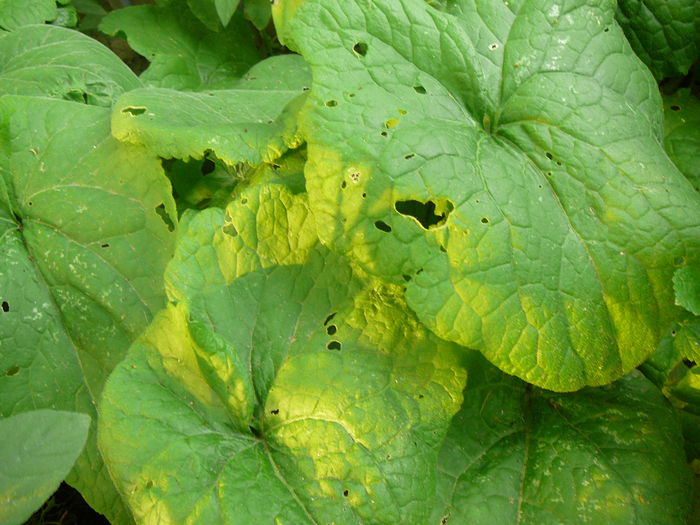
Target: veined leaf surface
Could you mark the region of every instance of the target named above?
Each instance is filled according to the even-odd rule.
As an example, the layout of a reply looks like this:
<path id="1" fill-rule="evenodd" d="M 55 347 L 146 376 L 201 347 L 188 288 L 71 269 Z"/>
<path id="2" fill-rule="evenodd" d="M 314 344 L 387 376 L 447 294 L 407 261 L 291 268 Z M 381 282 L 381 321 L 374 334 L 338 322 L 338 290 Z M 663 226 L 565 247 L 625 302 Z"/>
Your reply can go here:
<path id="1" fill-rule="evenodd" d="M 227 210 L 209 209 L 194 215 L 187 211 L 179 253 L 169 274 L 183 277 L 189 286 L 172 283 L 181 298 L 160 314 L 108 381 L 101 407 L 100 446 L 137 519 L 173 523 L 424 523 L 431 508 L 437 452 L 451 417 L 461 402 L 459 391 L 465 377 L 459 362 L 459 348 L 436 338 L 421 326 L 406 306 L 398 287 L 382 285 L 355 273 L 344 259 L 318 245 L 304 194 L 292 195 L 283 185 L 251 185 Z"/>
<path id="2" fill-rule="evenodd" d="M 501 369 L 542 387 L 563 391 L 608 383 L 640 364 L 656 348 L 662 332 L 677 314 L 670 282 L 678 256 L 697 261 L 700 248 L 700 230 L 696 218 L 700 197 L 662 151 L 662 105 L 654 79 L 633 53 L 614 18 L 614 2 L 607 0 L 525 0 L 508 4 L 497 0 L 453 2 L 446 13 L 417 0 L 307 0 L 298 8 L 289 30 L 312 70 L 314 81 L 302 129 L 308 144 L 307 188 L 322 242 L 359 262 L 365 269 L 395 283 L 406 283 L 408 303 L 427 326 L 441 337 L 478 350 Z"/>

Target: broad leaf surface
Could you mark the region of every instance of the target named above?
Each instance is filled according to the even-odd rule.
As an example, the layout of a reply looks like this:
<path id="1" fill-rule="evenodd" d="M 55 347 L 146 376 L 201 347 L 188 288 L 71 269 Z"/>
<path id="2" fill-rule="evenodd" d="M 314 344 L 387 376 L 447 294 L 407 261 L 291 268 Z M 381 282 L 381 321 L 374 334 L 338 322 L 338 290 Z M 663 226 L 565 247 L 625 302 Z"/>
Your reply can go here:
<path id="1" fill-rule="evenodd" d="M 0 189 L 3 260 L 9 261 L 0 271 L 3 311 L 0 315 L 1 357 L 4 374 L 0 378 L 0 410 L 4 416 L 34 408 L 86 411 L 94 417 L 94 401 L 100 393 L 105 378 L 164 302 L 162 272 L 173 251 L 175 213 L 170 188 L 157 159 L 139 147 L 123 145 L 110 136 L 109 109 L 33 97 L 6 96 L 0 99 Z M 119 504 L 96 449 L 95 437 L 93 433 L 69 481 L 78 488 L 92 505 L 118 523 Z"/>
<path id="2" fill-rule="evenodd" d="M 123 141 L 144 145 L 164 158 L 201 158 L 208 151 L 213 151 L 221 159 L 229 164 L 244 162 L 254 165 L 273 161 L 289 147 L 299 146 L 300 141 L 297 130 L 297 114 L 302 100 L 293 103 L 311 83 L 308 69 L 302 58 L 293 54 L 268 59 L 256 65 L 231 89 L 216 91 L 186 93 L 168 89 L 145 88 L 127 93 L 116 102 L 113 113 L 112 128 L 114 136 Z"/>
<path id="3" fill-rule="evenodd" d="M 57 17 L 57 8 L 55 0 L 0 0 L 0 28 L 11 31 L 17 29 L 22 26 L 33 24 L 42 24 L 45 22 L 53 20 Z"/>
<path id="4" fill-rule="evenodd" d="M 673 286 L 676 298 L 676 303 L 696 315 L 700 315 L 700 268 L 693 266 L 685 266 L 676 271 L 673 278 Z"/>
<path id="5" fill-rule="evenodd" d="M 119 94 L 141 87 L 141 83 L 131 70 L 113 53 L 95 40 L 75 31 L 51 26 L 28 26 L 0 37 L 0 94 L 36 95 L 69 100 L 95 105 L 109 107 Z"/>
<path id="6" fill-rule="evenodd" d="M 608 386 L 567 394 L 559 394 L 534 388 L 491 367 L 474 363 L 468 369 L 470 377 L 463 407 L 454 419 L 441 453 L 438 498 L 445 502 L 433 516 L 431 523 L 482 525 L 528 523 L 545 525 L 566 523 L 649 524 L 683 524 L 690 510 L 690 474 L 685 462 L 679 425 L 673 410 L 658 390 L 637 371 Z"/>
<path id="7" fill-rule="evenodd" d="M 421 1 L 307 0 L 297 11 L 289 30 L 312 70 L 314 82 L 303 127 L 310 157 L 306 173 L 311 208 L 318 217 L 320 240 L 387 280 L 407 283 L 407 299 L 422 321 L 439 336 L 482 351 L 488 359 L 505 371 L 549 389 L 566 391 L 610 382 L 641 363 L 657 347 L 661 332 L 675 317 L 670 281 L 676 258 L 697 259 L 700 237 L 696 216 L 700 197 L 671 163 L 661 147 L 662 108 L 655 81 L 633 53 L 614 19 L 614 4 L 608 1 L 524 0 L 515 13 L 500 1 L 457 2 L 450 12 L 441 12 Z"/>
<path id="8" fill-rule="evenodd" d="M 645 63 L 659 80 L 665 77 L 687 73 L 690 67 L 700 56 L 700 6 L 696 0 L 618 0 L 617 20 L 623 28 L 635 52 Z"/>
<path id="9" fill-rule="evenodd" d="M 388 523 L 424 523 L 432 500 L 437 451 L 452 414 L 458 410 L 464 374 L 459 365 L 457 348 L 428 334 L 406 307 L 398 287 L 387 287 L 355 275 L 343 258 L 317 245 L 304 195 L 293 195 L 281 185 L 255 185 L 244 192 L 226 211 L 212 209 L 188 216 L 175 266 L 188 285 L 180 289 L 182 299 L 160 315 L 109 379 L 101 407 L 100 445 L 138 521 L 166 523 Z"/>
<path id="10" fill-rule="evenodd" d="M 166 7 L 147 5 L 130 7 L 114 11 L 105 17 L 99 29 L 110 35 L 125 34 L 130 46 L 152 63 L 140 78 L 147 84 L 159 87 L 184 90 L 222 89 L 232 87 L 245 72 L 262 58 L 254 43 L 252 30 L 241 16 L 234 16 L 226 29 L 219 32 L 210 30 L 194 17 L 186 6 L 176 3 Z"/>
<path id="11" fill-rule="evenodd" d="M 25 522 L 51 495 L 70 471 L 85 444 L 90 424 L 89 415 L 72 412 L 63 412 L 45 409 L 25 412 L 6 418 L 0 418 L 0 459 L 0 523 L 7 525 L 19 525 Z"/>
<path id="12" fill-rule="evenodd" d="M 240 2 L 240 0 L 214 0 L 214 4 L 221 23 L 224 27 L 227 26 Z"/>
<path id="13" fill-rule="evenodd" d="M 673 95 L 664 97 L 665 118 L 664 123 L 664 146 L 668 154 L 679 169 L 691 182 L 696 190 L 700 191 L 700 134 L 700 101 L 687 89 L 681 89 Z"/>

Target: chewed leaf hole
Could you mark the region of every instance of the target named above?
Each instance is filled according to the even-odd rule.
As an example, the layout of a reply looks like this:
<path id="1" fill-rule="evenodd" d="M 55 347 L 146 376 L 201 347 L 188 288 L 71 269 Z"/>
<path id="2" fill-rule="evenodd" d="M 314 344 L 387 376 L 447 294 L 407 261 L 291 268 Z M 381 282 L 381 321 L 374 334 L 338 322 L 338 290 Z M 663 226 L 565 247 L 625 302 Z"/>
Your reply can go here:
<path id="1" fill-rule="evenodd" d="M 279 409 L 274 409 L 269 412 L 274 415 L 278 415 L 280 411 Z"/>
<path id="2" fill-rule="evenodd" d="M 10 308 L 9 303 L 6 301 L 2 301 L 1 306 L 2 312 L 6 313 L 9 312 Z"/>
<path id="3" fill-rule="evenodd" d="M 681 107 L 678 105 L 674 105 L 676 104 L 672 105 L 671 104 L 670 108 L 672 111 L 676 111 L 676 112 L 681 110 Z"/>
<path id="4" fill-rule="evenodd" d="M 486 224 L 490 223 L 489 222 L 489 219 L 485 217 L 482 217 L 481 219 L 481 223 Z"/>
<path id="5" fill-rule="evenodd" d="M 222 231 L 227 235 L 231 237 L 235 237 L 239 234 L 237 230 L 233 224 L 229 222 L 226 222 L 222 228 Z"/>
<path id="6" fill-rule="evenodd" d="M 326 326 L 331 322 L 336 315 L 336 312 L 332 312 L 334 313 L 329 314 L 324 321 L 323 325 Z"/>
<path id="7" fill-rule="evenodd" d="M 261 433 L 260 432 L 257 428 L 252 425 L 249 425 L 249 430 L 253 436 L 257 438 L 261 437 Z"/>
<path id="8" fill-rule="evenodd" d="M 327 327 L 327 331 L 328 335 L 333 335 L 337 332 L 337 328 L 336 325 L 331 325 Z"/>
<path id="9" fill-rule="evenodd" d="M 123 108 L 122 108 L 121 112 L 123 113 L 127 113 L 133 116 L 138 116 L 143 114 L 147 111 L 147 107 L 127 106 Z"/>
<path id="10" fill-rule="evenodd" d="M 7 369 L 5 376 L 13 376 L 18 374 L 20 370 L 20 367 L 16 365 L 14 365 Z"/>
<path id="11" fill-rule="evenodd" d="M 105 244 L 101 244 L 101 248 L 108 248 L 110 247 L 109 243 L 103 243 Z"/>
<path id="12" fill-rule="evenodd" d="M 350 490 L 346 489 L 343 491 L 343 495 L 344 497 L 348 497 L 349 493 L 349 491 Z"/>
<path id="13" fill-rule="evenodd" d="M 165 209 L 165 205 L 162 203 L 155 208 L 156 212 L 166 225 L 170 232 L 174 231 L 175 227 L 174 223 Z"/>
<path id="14" fill-rule="evenodd" d="M 330 108 L 331 107 L 336 107 L 338 104 L 337 100 L 329 100 L 325 102 L 325 105 Z"/>
<path id="15" fill-rule="evenodd" d="M 206 175 L 213 172 L 216 168 L 216 164 L 212 160 L 207 158 L 208 159 L 205 159 L 200 168 L 200 171 L 202 175 Z"/>
<path id="16" fill-rule="evenodd" d="M 402 215 L 415 219 L 425 230 L 436 228 L 444 225 L 449 215 L 454 209 L 452 202 L 446 199 L 437 199 L 425 202 L 421 202 L 416 200 L 396 201 L 395 206 L 396 211 Z"/>
<path id="17" fill-rule="evenodd" d="M 353 47 L 353 51 L 360 56 L 366 56 L 368 50 L 368 46 L 367 43 L 361 42 L 357 42 Z"/>
<path id="18" fill-rule="evenodd" d="M 418 85 L 413 87 L 413 89 L 419 94 L 425 94 L 427 93 L 426 88 L 420 85 Z"/>
<path id="19" fill-rule="evenodd" d="M 328 350 L 333 350 L 340 351 L 342 346 L 340 342 L 336 340 L 331 340 L 327 345 Z"/>
<path id="20" fill-rule="evenodd" d="M 392 231 L 392 228 L 386 223 L 384 221 L 378 220 L 379 221 L 375 221 L 374 226 L 378 229 L 384 232 L 388 233 Z"/>

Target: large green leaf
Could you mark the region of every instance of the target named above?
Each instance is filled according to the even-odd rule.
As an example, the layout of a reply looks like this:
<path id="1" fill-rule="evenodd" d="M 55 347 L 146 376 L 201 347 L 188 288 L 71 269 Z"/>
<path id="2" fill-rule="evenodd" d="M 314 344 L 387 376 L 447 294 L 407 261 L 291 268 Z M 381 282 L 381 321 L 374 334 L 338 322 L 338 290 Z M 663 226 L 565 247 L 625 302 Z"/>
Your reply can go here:
<path id="1" fill-rule="evenodd" d="M 221 159 L 229 164 L 244 162 L 254 165 L 273 161 L 289 147 L 298 147 L 297 116 L 303 90 L 307 90 L 311 79 L 306 65 L 299 55 L 285 55 L 267 59 L 257 64 L 231 89 L 216 91 L 186 93 L 168 89 L 145 88 L 127 93 L 116 102 L 112 122 L 113 136 L 127 142 L 145 145 L 159 155 L 166 158 L 201 158 L 208 151 L 212 151 Z"/>
<path id="2" fill-rule="evenodd" d="M 676 258 L 698 259 L 700 232 L 696 218 L 700 197 L 662 151 L 661 102 L 653 77 L 636 58 L 614 19 L 614 4 L 608 0 L 524 0 L 509 7 L 499 0 L 455 3 L 450 13 L 438 11 L 421 0 L 307 0 L 297 11 L 289 29 L 312 70 L 314 82 L 302 131 L 308 142 L 307 188 L 322 242 L 356 260 L 369 271 L 395 283 L 406 282 L 408 302 L 425 324 L 439 336 L 479 350 L 501 369 L 543 387 L 565 391 L 608 383 L 636 366 L 655 350 L 662 332 L 676 315 L 670 282 Z"/>
<path id="3" fill-rule="evenodd" d="M 234 16 L 226 29 L 219 32 L 212 31 L 191 15 L 188 8 L 179 2 L 166 7 L 150 5 L 135 6 L 113 11 L 106 16 L 100 26 L 101 31 L 111 35 L 125 34 L 130 46 L 137 52 L 146 57 L 151 63 L 149 67 L 141 76 L 142 81 L 154 86 L 182 90 L 221 89 L 232 87 L 243 74 L 262 57 L 254 44 L 253 33 L 241 15 Z"/>
<path id="4" fill-rule="evenodd" d="M 44 96 L 109 107 L 119 94 L 141 87 L 141 83 L 131 70 L 114 54 L 95 40 L 73 30 L 51 26 L 28 26 L 0 37 L 0 94 L 11 94 Z"/>
<path id="5" fill-rule="evenodd" d="M 675 94 L 664 97 L 665 116 L 664 121 L 664 146 L 668 154 L 679 169 L 691 182 L 696 190 L 700 191 L 700 146 L 700 100 L 687 89 L 680 89 Z"/>
<path id="6" fill-rule="evenodd" d="M 71 469 L 85 444 L 91 419 L 86 415 L 72 412 L 62 412 L 44 409 L 21 413 L 7 418 L 0 419 L 0 436 L 4 436 L 0 444 L 0 463 L 2 467 L 0 474 L 0 522 L 4 525 L 18 525 L 25 522 L 38 507 L 55 491 Z"/>
<path id="7" fill-rule="evenodd" d="M 0 269 L 0 342 L 0 414 L 6 416 L 35 408 L 52 408 L 85 412 L 95 418 L 94 403 L 108 374 L 124 355 L 128 347 L 164 303 L 162 273 L 173 249 L 175 212 L 170 189 L 157 158 L 139 147 L 123 145 L 111 137 L 109 109 L 35 97 L 6 96 L 0 99 L 0 188 L 1 260 L 9 262 Z M 119 514 L 119 500 L 103 468 L 93 433 L 69 481 L 79 489 L 91 505 L 117 522 L 127 519 Z"/>
<path id="8" fill-rule="evenodd" d="M 468 369 L 470 377 L 463 407 L 454 419 L 441 453 L 438 498 L 445 502 L 435 511 L 432 523 L 477 525 L 529 523 L 541 525 L 569 523 L 642 524 L 682 524 L 690 511 L 690 472 L 686 465 L 679 425 L 672 408 L 657 389 L 637 371 L 608 386 L 585 389 L 573 394 L 558 394 L 538 389 L 505 375 L 488 365 L 474 363 Z"/>
<path id="9" fill-rule="evenodd" d="M 281 185 L 252 185 L 226 210 L 210 209 L 188 217 L 171 275 L 180 298 L 159 316 L 109 379 L 101 405 L 100 446 L 138 521 L 167 523 L 411 523 L 425 523 L 432 499 L 437 452 L 450 419 L 459 406 L 464 374 L 459 364 L 459 349 L 434 337 L 421 326 L 406 307 L 399 287 L 385 286 L 356 274 L 343 258 L 318 245 L 304 194 L 293 195 Z"/>
<path id="10" fill-rule="evenodd" d="M 696 0 L 618 0 L 617 18 L 637 55 L 641 58 L 659 80 L 665 77 L 688 73 L 689 68 L 700 56 L 700 6 Z"/>
<path id="11" fill-rule="evenodd" d="M 56 0 L 0 0 L 0 28 L 11 31 L 23 26 L 31 24 L 41 24 L 55 19 L 58 13 L 56 4 Z"/>

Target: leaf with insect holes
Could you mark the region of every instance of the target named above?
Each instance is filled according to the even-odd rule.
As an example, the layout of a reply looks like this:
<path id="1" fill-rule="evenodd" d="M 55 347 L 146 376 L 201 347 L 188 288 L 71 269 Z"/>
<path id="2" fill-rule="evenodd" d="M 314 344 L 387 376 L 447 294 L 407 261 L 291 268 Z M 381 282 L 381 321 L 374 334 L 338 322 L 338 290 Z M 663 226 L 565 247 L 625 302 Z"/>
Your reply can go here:
<path id="1" fill-rule="evenodd" d="M 322 242 L 385 280 L 406 286 L 408 303 L 426 325 L 439 336 L 478 350 L 503 370 L 545 388 L 564 391 L 609 383 L 640 364 L 656 349 L 662 332 L 681 311 L 674 307 L 671 280 L 677 257 L 696 262 L 700 256 L 700 229 L 696 220 L 700 197 L 662 151 L 662 107 L 655 80 L 635 56 L 615 20 L 614 4 L 608 0 L 582 1 L 524 0 L 510 5 L 499 0 L 457 1 L 438 9 L 418 0 L 305 0 L 289 24 L 289 33 L 311 68 L 314 81 L 301 126 L 308 144 L 307 187 Z"/>
<path id="2" fill-rule="evenodd" d="M 459 348 L 430 334 L 407 308 L 399 287 L 385 285 L 356 273 L 345 259 L 319 245 L 304 193 L 293 195 L 285 185 L 260 182 L 243 190 L 225 211 L 213 208 L 194 214 L 186 211 L 178 251 L 168 273 L 171 296 L 176 298 L 137 342 L 109 379 L 101 405 L 100 447 L 138 522 L 156 519 L 163 524 L 185 522 L 193 518 L 206 523 L 424 523 L 431 506 L 436 454 L 450 419 L 459 407 L 465 376 L 459 362 Z"/>

